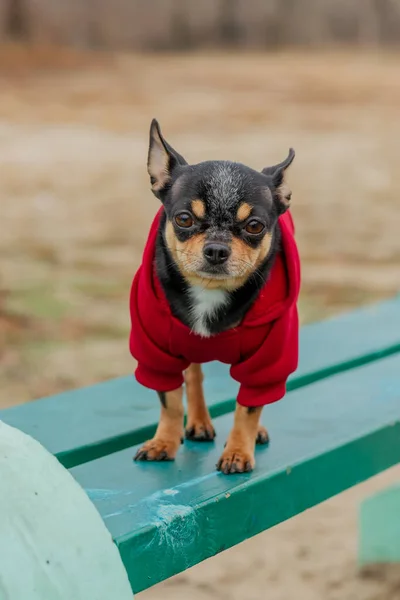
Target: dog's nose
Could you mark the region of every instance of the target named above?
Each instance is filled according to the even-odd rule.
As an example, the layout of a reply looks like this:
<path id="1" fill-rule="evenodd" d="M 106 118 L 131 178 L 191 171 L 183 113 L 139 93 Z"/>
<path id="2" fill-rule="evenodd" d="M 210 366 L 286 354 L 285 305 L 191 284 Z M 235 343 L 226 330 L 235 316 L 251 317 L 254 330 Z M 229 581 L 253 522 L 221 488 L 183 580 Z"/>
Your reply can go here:
<path id="1" fill-rule="evenodd" d="M 208 243 L 204 246 L 203 253 L 208 262 L 213 265 L 219 265 L 225 263 L 228 259 L 231 253 L 230 247 L 225 244 L 212 242 L 214 243 Z"/>

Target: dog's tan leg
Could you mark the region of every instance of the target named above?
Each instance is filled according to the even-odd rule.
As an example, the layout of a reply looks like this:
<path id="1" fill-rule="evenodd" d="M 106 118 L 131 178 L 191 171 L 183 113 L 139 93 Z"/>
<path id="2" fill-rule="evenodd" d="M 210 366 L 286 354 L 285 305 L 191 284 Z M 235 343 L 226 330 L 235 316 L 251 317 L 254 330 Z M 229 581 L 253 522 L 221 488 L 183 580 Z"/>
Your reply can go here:
<path id="1" fill-rule="evenodd" d="M 185 378 L 188 407 L 188 415 L 186 429 L 186 438 L 191 440 L 200 441 L 212 441 L 215 437 L 215 431 L 213 427 L 208 409 L 205 402 L 203 390 L 203 375 L 201 365 L 197 364 L 191 364 L 185 372 Z"/>
<path id="2" fill-rule="evenodd" d="M 217 469 L 226 474 L 248 472 L 254 469 L 255 463 L 254 453 L 256 440 L 260 430 L 259 421 L 262 410 L 262 407 L 252 408 L 248 408 L 237 404 L 234 419 L 234 425 L 229 437 L 223 453 L 217 465 Z M 266 433 L 264 427 L 261 432 Z"/>
<path id="3" fill-rule="evenodd" d="M 183 403 L 183 388 L 181 387 L 173 391 L 159 393 L 161 405 L 161 416 L 154 438 L 146 442 L 138 451 L 134 460 L 149 461 L 161 461 L 174 460 L 178 449 L 182 441 L 184 412 Z"/>

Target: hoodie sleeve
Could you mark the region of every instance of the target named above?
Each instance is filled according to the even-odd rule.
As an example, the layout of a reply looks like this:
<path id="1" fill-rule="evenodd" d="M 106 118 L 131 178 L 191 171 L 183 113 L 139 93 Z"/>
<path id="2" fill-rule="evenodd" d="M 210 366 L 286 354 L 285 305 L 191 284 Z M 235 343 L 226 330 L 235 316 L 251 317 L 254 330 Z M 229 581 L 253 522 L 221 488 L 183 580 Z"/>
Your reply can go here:
<path id="1" fill-rule="evenodd" d="M 183 371 L 190 365 L 183 358 L 175 356 L 169 352 L 170 326 L 170 319 L 153 305 L 140 290 L 140 272 L 138 272 L 132 284 L 130 303 L 131 329 L 130 336 L 130 352 L 138 363 L 135 373 L 136 380 L 144 386 L 159 392 L 165 392 L 175 390 L 183 384 Z M 157 343 L 153 340 L 157 339 Z"/>
<path id="2" fill-rule="evenodd" d="M 239 404 L 249 407 L 263 406 L 279 400 L 286 394 L 286 383 L 288 376 L 296 370 L 298 363 L 298 334 L 299 328 L 297 306 L 294 304 L 279 318 L 271 323 L 269 330 L 256 351 L 245 357 L 242 361 L 231 367 L 231 376 L 241 384 L 237 400 Z M 251 331 L 246 334 L 251 336 Z"/>

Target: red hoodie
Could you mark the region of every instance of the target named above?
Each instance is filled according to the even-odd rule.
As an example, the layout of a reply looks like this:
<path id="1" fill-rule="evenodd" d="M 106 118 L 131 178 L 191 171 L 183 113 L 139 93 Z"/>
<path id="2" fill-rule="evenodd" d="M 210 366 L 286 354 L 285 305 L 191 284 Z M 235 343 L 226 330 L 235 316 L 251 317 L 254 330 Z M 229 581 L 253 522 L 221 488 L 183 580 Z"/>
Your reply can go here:
<path id="1" fill-rule="evenodd" d="M 296 303 L 300 286 L 300 263 L 294 236 L 294 227 L 291 215 L 287 212 L 279 218 L 282 236 L 282 249 L 277 256 L 269 278 L 239 326 L 207 338 L 195 334 L 184 324 L 172 315 L 168 302 L 155 272 L 154 261 L 156 239 L 162 208 L 153 221 L 143 255 L 142 263 L 133 280 L 130 299 L 131 324 L 130 351 L 138 363 L 135 375 L 139 383 L 156 391 L 171 391 L 183 385 L 183 371 L 192 363 L 202 363 L 216 360 L 231 365 L 230 375 L 241 384 L 237 400 L 242 405 L 250 407 L 260 406 L 277 401 L 285 395 L 287 377 L 298 368 L 298 316 Z"/>

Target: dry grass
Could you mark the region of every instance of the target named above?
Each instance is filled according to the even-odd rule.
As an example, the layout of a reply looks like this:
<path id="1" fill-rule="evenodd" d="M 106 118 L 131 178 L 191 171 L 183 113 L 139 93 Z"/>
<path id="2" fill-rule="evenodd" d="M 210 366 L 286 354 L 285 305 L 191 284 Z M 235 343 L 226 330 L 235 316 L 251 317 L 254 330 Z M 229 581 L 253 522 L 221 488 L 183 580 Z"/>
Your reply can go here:
<path id="1" fill-rule="evenodd" d="M 132 366 L 127 350 L 128 317 L 127 300 L 131 277 L 138 263 L 147 228 L 158 204 L 149 192 L 145 164 L 148 125 L 152 116 L 158 117 L 168 138 L 191 161 L 209 158 L 231 158 L 259 167 L 280 160 L 292 144 L 298 153 L 291 177 L 298 237 L 303 258 L 304 286 L 301 306 L 304 321 L 395 293 L 400 281 L 399 207 L 400 177 L 398 168 L 400 93 L 397 56 L 336 54 L 312 55 L 248 55 L 140 56 L 84 54 L 9 46 L 0 51 L 0 257 L 0 310 L 1 326 L 0 351 L 4 368 L 1 375 L 2 405 L 22 401 L 130 371 Z"/>

